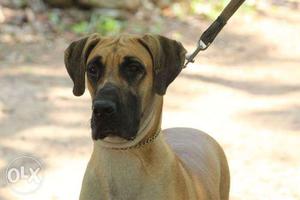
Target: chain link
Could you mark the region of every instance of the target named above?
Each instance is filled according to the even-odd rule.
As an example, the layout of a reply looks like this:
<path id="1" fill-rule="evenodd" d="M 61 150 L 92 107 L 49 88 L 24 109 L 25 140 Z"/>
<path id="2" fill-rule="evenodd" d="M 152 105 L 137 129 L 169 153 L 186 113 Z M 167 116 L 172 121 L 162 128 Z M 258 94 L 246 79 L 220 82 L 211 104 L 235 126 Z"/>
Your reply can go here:
<path id="1" fill-rule="evenodd" d="M 160 130 L 152 136 L 148 138 L 144 141 L 135 145 L 129 147 L 119 148 L 114 148 L 114 147 L 110 149 L 121 150 L 127 150 L 131 149 L 138 148 L 142 147 L 148 144 L 153 142 L 157 137 L 161 131 Z"/>

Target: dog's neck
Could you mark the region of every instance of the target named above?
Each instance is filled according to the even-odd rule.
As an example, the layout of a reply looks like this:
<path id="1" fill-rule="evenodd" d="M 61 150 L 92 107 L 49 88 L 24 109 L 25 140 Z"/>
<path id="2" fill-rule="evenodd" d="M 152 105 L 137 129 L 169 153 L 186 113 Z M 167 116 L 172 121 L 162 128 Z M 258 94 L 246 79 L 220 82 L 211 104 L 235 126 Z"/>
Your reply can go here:
<path id="1" fill-rule="evenodd" d="M 161 187 L 167 188 L 170 183 L 163 180 L 167 179 L 171 180 L 172 174 L 170 169 L 174 168 L 175 156 L 166 143 L 164 142 L 163 135 L 160 134 L 153 142 L 140 148 L 135 148 L 124 150 L 120 150 L 107 148 L 103 148 L 103 146 L 95 145 L 93 153 L 87 168 L 86 183 L 83 183 L 84 190 L 92 191 L 92 195 L 88 192 L 82 192 L 82 199 L 86 199 L 86 196 L 99 197 L 103 197 L 103 199 L 122 199 L 126 200 L 137 199 L 143 199 L 152 195 L 156 196 L 160 194 L 153 194 L 151 188 L 158 183 L 165 183 L 166 185 L 161 184 Z"/>
<path id="2" fill-rule="evenodd" d="M 140 124 L 142 125 L 139 129 L 139 130 L 135 139 L 131 141 L 127 141 L 123 139 L 117 138 L 108 138 L 104 140 L 98 140 L 94 141 L 94 148 L 98 148 L 98 147 L 111 149 L 118 150 L 125 150 L 142 147 L 143 146 L 153 142 L 158 136 L 161 130 L 161 115 L 162 111 L 163 97 L 159 96 L 156 96 L 151 104 L 147 107 L 143 113 Z"/>

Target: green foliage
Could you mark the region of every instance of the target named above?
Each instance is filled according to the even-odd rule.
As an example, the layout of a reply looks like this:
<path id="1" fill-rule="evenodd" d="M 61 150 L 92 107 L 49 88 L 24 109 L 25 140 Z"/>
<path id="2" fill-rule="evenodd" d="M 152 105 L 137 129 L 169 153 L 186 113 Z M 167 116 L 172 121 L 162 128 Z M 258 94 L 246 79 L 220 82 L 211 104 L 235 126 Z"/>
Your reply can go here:
<path id="1" fill-rule="evenodd" d="M 91 24 L 95 24 L 95 31 L 100 33 L 103 35 L 112 35 L 116 34 L 120 32 L 122 28 L 122 22 L 115 19 L 111 17 L 108 17 L 104 16 L 103 17 L 95 18 L 93 23 L 93 20 Z"/>
<path id="2" fill-rule="evenodd" d="M 76 33 L 79 34 L 86 34 L 88 33 L 95 32 L 99 33 L 103 35 L 113 35 L 118 33 L 122 30 L 123 26 L 124 23 L 121 21 L 108 16 L 103 16 L 95 14 L 93 14 L 90 19 L 89 21 L 81 21 L 71 26 L 71 30 Z"/>
<path id="3" fill-rule="evenodd" d="M 71 31 L 72 31 L 78 34 L 84 34 L 88 32 L 89 32 L 89 26 L 88 22 L 84 21 L 82 21 L 80 22 L 75 24 L 71 26 Z"/>
<path id="4" fill-rule="evenodd" d="M 67 20 L 65 20 L 62 16 L 62 12 L 59 10 L 53 9 L 55 10 L 51 10 L 48 14 L 48 19 L 51 24 L 56 31 L 60 32 L 67 31 L 71 31 L 75 33 L 80 35 L 87 34 L 95 32 L 99 33 L 103 35 L 113 35 L 117 34 L 122 31 L 125 25 L 125 22 L 117 19 L 113 17 L 105 15 L 102 15 L 96 12 L 92 13 L 93 14 L 89 17 L 73 18 L 71 22 Z"/>

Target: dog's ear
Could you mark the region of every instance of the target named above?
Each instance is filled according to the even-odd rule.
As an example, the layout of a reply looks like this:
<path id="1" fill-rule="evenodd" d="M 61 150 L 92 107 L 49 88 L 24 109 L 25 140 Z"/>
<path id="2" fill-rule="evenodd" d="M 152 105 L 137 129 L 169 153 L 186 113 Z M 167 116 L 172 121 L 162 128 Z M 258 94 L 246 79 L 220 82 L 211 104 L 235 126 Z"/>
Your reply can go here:
<path id="1" fill-rule="evenodd" d="M 156 93 L 160 95 L 164 95 L 168 86 L 177 76 L 181 71 L 184 64 L 186 51 L 182 44 L 174 40 L 158 35 L 152 35 L 146 34 L 148 35 L 143 36 L 139 41 L 149 52 L 152 57 L 154 72 L 154 88 Z"/>
<path id="2" fill-rule="evenodd" d="M 78 40 L 71 43 L 67 49 L 65 50 L 64 57 L 65 66 L 69 75 L 72 80 L 74 84 L 73 89 L 73 94 L 76 96 L 80 96 L 84 93 L 85 89 L 85 80 L 86 62 L 88 57 L 90 53 L 100 40 L 100 36 L 98 34 L 94 34 L 87 37 Z"/>

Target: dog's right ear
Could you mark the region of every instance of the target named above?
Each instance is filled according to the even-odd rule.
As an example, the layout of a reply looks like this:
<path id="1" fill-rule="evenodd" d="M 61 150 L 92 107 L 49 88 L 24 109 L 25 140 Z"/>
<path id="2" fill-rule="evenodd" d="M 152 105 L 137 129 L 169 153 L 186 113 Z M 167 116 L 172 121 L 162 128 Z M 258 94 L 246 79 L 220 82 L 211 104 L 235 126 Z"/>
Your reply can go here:
<path id="1" fill-rule="evenodd" d="M 71 43 L 67 49 L 65 50 L 64 57 L 65 66 L 69 75 L 72 80 L 74 85 L 73 88 L 73 94 L 76 96 L 80 96 L 84 93 L 85 89 L 85 80 L 86 62 L 89 55 L 93 49 L 97 44 L 100 40 L 100 36 L 97 34 L 93 34 L 93 35 L 80 39 Z"/>

